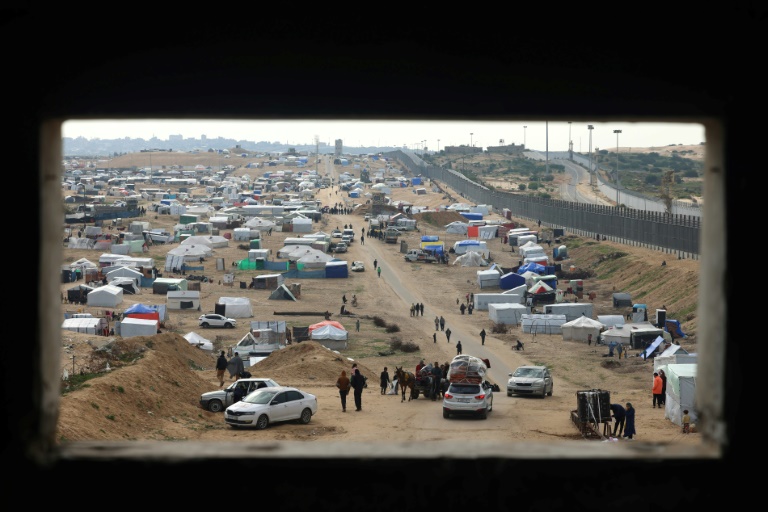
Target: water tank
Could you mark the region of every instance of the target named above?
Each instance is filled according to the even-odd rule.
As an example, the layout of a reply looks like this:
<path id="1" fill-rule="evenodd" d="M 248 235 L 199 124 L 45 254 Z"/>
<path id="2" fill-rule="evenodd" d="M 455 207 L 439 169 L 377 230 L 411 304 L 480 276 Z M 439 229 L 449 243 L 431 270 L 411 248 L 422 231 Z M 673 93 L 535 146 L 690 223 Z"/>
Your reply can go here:
<path id="1" fill-rule="evenodd" d="M 610 403 L 610 392 L 598 389 L 583 391 L 577 391 L 577 411 L 580 422 L 587 422 L 602 423 L 610 421 L 611 416 Z"/>

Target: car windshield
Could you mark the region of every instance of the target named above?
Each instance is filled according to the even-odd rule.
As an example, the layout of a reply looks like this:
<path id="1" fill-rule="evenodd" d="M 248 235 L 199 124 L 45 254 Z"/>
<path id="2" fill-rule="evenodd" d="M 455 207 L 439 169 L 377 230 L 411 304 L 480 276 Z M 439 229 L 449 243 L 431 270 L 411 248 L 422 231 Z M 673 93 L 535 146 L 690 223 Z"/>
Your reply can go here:
<path id="1" fill-rule="evenodd" d="M 258 404 L 269 404 L 278 392 L 274 390 L 269 390 L 263 389 L 255 391 L 244 397 L 242 401 L 247 403 Z"/>
<path id="2" fill-rule="evenodd" d="M 475 395 L 481 392 L 479 385 L 473 384 L 452 384 L 449 392 L 456 394 L 466 394 Z"/>
<path id="3" fill-rule="evenodd" d="M 514 372 L 513 377 L 517 377 L 543 378 L 543 372 L 541 369 L 533 368 L 519 368 Z"/>

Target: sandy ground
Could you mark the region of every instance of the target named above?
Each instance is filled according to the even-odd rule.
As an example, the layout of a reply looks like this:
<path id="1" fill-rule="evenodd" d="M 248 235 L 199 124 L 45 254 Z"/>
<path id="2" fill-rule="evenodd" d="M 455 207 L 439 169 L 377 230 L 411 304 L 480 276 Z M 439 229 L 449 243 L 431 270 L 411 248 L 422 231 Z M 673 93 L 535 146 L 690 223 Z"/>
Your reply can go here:
<path id="1" fill-rule="evenodd" d="M 201 284 L 202 312 L 211 312 L 220 296 L 249 296 L 255 317 L 241 320 L 237 329 L 205 330 L 197 326 L 198 311 L 172 312 L 160 336 L 125 339 L 62 332 L 62 371 L 100 365 L 91 348 L 114 341 L 128 354 L 142 353 L 135 365 L 112 360 L 113 371 L 89 382 L 89 387 L 63 395 L 59 427 L 59 440 L 120 439 L 198 440 L 307 440 L 340 439 L 364 442 L 465 439 L 469 433 L 481 434 L 484 440 L 549 442 L 593 440 L 572 421 L 571 412 L 577 409 L 577 391 L 607 389 L 613 402 L 632 402 L 637 410 L 637 441 L 670 446 L 700 442 L 698 434 L 681 435 L 680 428 L 664 418 L 664 411 L 651 408 L 652 362 L 634 356 L 627 359 L 606 358 L 606 347 L 565 340 L 559 335 L 530 335 L 513 326 L 507 333 L 493 333 L 487 310 L 461 316 L 457 304 L 469 293 L 478 293 L 477 267 L 404 263 L 399 245 L 371 239 L 356 241 L 342 259 L 364 261 L 369 268 L 342 280 L 301 280 L 301 298 L 298 302 L 268 300 L 269 290 L 248 290 L 218 284 L 224 273 L 231 273 L 231 262 L 248 256 L 234 241 L 206 261 L 204 273 L 212 282 Z M 216 349 L 232 346 L 245 334 L 249 320 L 286 320 L 290 326 L 304 326 L 321 321 L 322 317 L 277 314 L 293 311 L 327 311 L 350 331 L 349 348 L 337 354 L 312 341 L 294 344 L 250 368 L 254 376 L 272 377 L 282 384 L 295 385 L 318 396 L 320 409 L 309 425 L 280 424 L 263 431 L 234 431 L 225 425 L 221 415 L 204 411 L 198 406 L 199 394 L 219 387 L 213 369 L 214 357 L 188 344 L 181 336 L 192 330 L 214 342 Z M 660 264 L 669 255 L 638 248 L 582 240 L 580 247 L 569 252 L 569 264 L 585 268 L 605 264 L 603 254 L 621 254 L 623 266 L 606 275 L 585 280 L 585 292 L 595 292 L 594 314 L 624 314 L 610 304 L 613 291 L 642 292 L 651 312 L 665 303 L 669 311 L 688 311 L 697 299 L 698 261 L 667 259 L 667 267 Z M 413 370 L 420 359 L 447 363 L 455 354 L 460 339 L 465 353 L 492 360 L 488 379 L 500 385 L 489 419 L 442 419 L 440 403 L 423 398 L 402 402 L 399 395 L 382 395 L 376 381 L 385 365 L 393 376 L 396 365 Z M 506 373 L 523 364 L 545 364 L 551 368 L 555 379 L 554 396 L 543 399 L 505 396 Z M 357 361 L 371 384 L 363 396 L 363 411 L 342 413 L 334 382 L 342 369 L 348 369 Z M 432 207 L 451 204 L 450 191 L 436 192 L 428 185 L 428 195 L 416 196 L 410 188 L 393 191 L 392 198 Z M 444 233 L 442 219 L 435 226 L 419 221 L 419 230 L 403 236 L 409 247 L 415 247 L 423 234 L 437 234 L 448 246 L 465 237 Z M 362 210 L 352 215 L 326 215 L 315 227 L 326 232 L 350 223 L 357 232 L 365 226 Z M 496 239 L 489 242 L 493 261 L 506 268 L 516 265 L 518 257 Z M 127 295 L 119 311 L 135 303 L 165 304 L 165 297 L 143 289 L 141 295 Z M 637 274 L 664 272 L 669 286 L 644 291 Z M 64 250 L 64 264 L 85 257 L 97 263 L 101 251 Z M 680 344 L 695 353 L 695 314 L 681 319 L 690 336 Z M 338 317 L 342 294 L 358 296 L 359 303 L 348 317 Z M 453 333 L 449 344 L 441 331 L 433 341 L 435 315 L 443 315 Z M 397 351 L 388 355 L 392 338 L 414 342 L 420 349 L 412 353 Z M 318 198 L 331 205 L 346 198 L 336 188 L 321 190 Z M 179 219 L 151 214 L 145 218 L 154 227 L 172 227 Z M 147 252 L 162 269 L 166 251 L 176 246 L 155 245 Z M 263 244 L 275 254 L 287 234 L 275 231 Z M 391 335 L 373 324 L 376 315 L 401 328 Z M 82 310 L 101 316 L 103 309 L 62 304 L 62 312 Z M 411 302 L 424 303 L 424 317 L 411 317 L 409 311 Z M 236 271 L 235 284 L 262 272 Z M 380 279 L 369 267 L 376 258 L 383 269 Z M 512 348 L 518 338 L 526 344 L 522 353 Z M 483 346 L 477 333 L 483 328 L 489 333 Z M 223 270 L 215 269 L 216 258 L 224 258 Z M 360 332 L 354 332 L 355 319 L 360 319 Z M 61 284 L 63 293 L 73 284 Z"/>

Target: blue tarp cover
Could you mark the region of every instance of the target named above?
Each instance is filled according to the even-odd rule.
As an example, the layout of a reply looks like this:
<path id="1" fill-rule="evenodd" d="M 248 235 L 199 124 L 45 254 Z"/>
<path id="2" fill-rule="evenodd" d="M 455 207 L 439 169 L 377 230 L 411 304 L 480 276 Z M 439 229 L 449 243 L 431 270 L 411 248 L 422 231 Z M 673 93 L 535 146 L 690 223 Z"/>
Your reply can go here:
<path id="1" fill-rule="evenodd" d="M 532 263 L 525 264 L 519 267 L 517 273 L 522 274 L 528 271 L 534 272 L 540 275 L 544 275 L 546 271 L 546 267 L 537 263 L 531 262 Z"/>
<path id="2" fill-rule="evenodd" d="M 152 313 L 157 312 L 157 308 L 144 305 L 139 303 L 140 304 L 135 304 L 124 310 L 124 314 L 143 313 Z"/>
<path id="3" fill-rule="evenodd" d="M 435 235 L 425 235 L 421 237 L 421 241 L 424 242 L 435 242 L 439 240 L 439 236 Z"/>

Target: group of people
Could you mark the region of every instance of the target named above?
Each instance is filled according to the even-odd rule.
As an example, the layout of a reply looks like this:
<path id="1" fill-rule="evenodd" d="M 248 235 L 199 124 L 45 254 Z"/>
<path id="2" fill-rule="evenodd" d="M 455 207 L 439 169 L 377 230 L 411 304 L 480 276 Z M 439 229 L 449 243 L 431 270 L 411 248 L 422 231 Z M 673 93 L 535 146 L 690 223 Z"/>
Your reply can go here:
<path id="1" fill-rule="evenodd" d="M 612 417 L 615 421 L 612 433 L 612 437 L 622 437 L 631 440 L 636 433 L 635 426 L 635 410 L 630 402 L 627 402 L 625 407 L 618 403 L 612 404 L 610 406 Z"/>
<path id="2" fill-rule="evenodd" d="M 225 382 L 225 371 L 228 371 L 231 379 L 238 380 L 245 374 L 244 363 L 238 352 L 235 352 L 233 357 L 229 360 L 226 359 L 225 351 L 222 350 L 217 360 L 215 368 L 216 368 L 216 376 L 220 383 L 221 388 Z"/>
<path id="3" fill-rule="evenodd" d="M 410 316 L 423 316 L 424 312 L 424 307 L 423 303 L 414 303 L 411 305 L 410 312 Z"/>
<path id="4" fill-rule="evenodd" d="M 353 395 L 355 407 L 355 411 L 362 411 L 362 393 L 364 388 L 367 387 L 366 379 L 361 373 L 355 362 L 352 367 L 351 377 L 347 376 L 346 371 L 342 370 L 341 374 L 336 381 L 336 386 L 339 390 L 339 394 L 342 407 L 342 412 L 346 412 L 347 398 L 350 390 L 353 390 Z"/>

